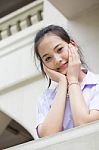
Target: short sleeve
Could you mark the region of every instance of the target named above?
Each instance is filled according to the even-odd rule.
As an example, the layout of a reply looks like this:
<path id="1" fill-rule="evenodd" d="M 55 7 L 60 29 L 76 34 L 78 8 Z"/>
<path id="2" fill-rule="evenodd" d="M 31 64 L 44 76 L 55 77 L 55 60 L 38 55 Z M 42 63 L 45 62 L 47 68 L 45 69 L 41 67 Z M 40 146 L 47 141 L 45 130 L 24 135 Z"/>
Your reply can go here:
<path id="1" fill-rule="evenodd" d="M 54 86 L 55 87 L 48 88 L 46 89 L 38 100 L 36 110 L 36 120 L 35 127 L 37 136 L 40 137 L 38 133 L 38 124 L 39 126 L 42 122 L 43 124 L 43 122 L 47 115 L 50 109 L 53 102 L 54 102 L 54 98 L 56 94 L 56 87 Z"/>
<path id="2" fill-rule="evenodd" d="M 35 126 L 37 134 L 39 137 L 38 133 L 38 129 L 37 129 L 39 124 L 41 124 L 44 120 L 46 116 L 49 111 L 50 107 L 49 107 L 47 94 L 45 91 L 39 99 L 37 104 L 36 113 L 36 122 Z"/>
<path id="3" fill-rule="evenodd" d="M 94 95 L 91 101 L 90 102 L 90 106 L 89 107 L 90 109 L 94 109 L 99 110 L 99 84 L 97 84 L 94 92 Z"/>

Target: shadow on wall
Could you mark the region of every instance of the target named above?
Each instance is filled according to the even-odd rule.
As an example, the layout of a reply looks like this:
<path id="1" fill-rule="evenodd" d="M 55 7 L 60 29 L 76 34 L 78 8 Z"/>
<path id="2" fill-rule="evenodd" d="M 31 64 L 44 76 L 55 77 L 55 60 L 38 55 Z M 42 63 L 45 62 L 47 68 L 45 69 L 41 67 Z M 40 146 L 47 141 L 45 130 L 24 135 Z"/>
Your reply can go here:
<path id="1" fill-rule="evenodd" d="M 29 141 L 34 140 L 30 133 L 23 127 L 18 123 L 9 117 L 5 114 L 1 112 L 0 113 L 0 150 L 4 149 L 5 148 L 9 148 L 9 147 L 24 143 Z"/>

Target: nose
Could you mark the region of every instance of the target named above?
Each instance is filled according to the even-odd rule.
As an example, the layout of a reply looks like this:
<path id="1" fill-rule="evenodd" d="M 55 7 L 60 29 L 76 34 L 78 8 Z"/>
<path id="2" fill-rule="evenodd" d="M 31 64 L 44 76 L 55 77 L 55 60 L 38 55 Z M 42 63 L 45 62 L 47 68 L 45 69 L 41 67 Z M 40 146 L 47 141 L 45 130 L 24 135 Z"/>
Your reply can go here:
<path id="1" fill-rule="evenodd" d="M 59 54 L 55 54 L 54 57 L 56 63 L 60 63 L 62 60 L 61 56 Z"/>

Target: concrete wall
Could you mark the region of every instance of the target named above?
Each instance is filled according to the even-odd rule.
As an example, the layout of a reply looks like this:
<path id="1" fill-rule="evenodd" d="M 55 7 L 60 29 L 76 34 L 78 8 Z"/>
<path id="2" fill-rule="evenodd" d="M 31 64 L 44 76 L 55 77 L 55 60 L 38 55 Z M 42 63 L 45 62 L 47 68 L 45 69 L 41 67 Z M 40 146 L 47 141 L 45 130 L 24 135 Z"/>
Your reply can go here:
<path id="1" fill-rule="evenodd" d="M 85 56 L 87 62 L 89 66 L 93 71 L 94 72 L 99 73 L 99 43 L 98 41 L 99 37 L 99 7 L 95 8 L 94 8 L 89 11 L 85 13 L 83 12 L 80 16 L 75 18 L 72 20 L 68 22 L 68 28 L 71 34 L 77 41 L 83 50 L 83 52 Z"/>
<path id="2" fill-rule="evenodd" d="M 36 102 L 44 88 L 45 83 L 40 73 L 35 66 L 35 63 L 33 57 L 33 53 L 31 53 L 33 50 L 33 41 L 35 33 L 42 27 L 43 23 L 44 22 L 41 22 L 36 25 L 30 27 L 0 42 L 0 68 L 1 73 L 0 78 L 0 111 L 2 111 L 13 119 L 14 119 L 22 125 L 35 137 L 34 133 L 33 126 L 35 122 L 36 114 Z"/>
<path id="3" fill-rule="evenodd" d="M 62 15 L 60 11 L 56 8 L 48 1 L 44 0 L 44 18 L 45 26 L 46 26 L 50 24 L 56 24 L 64 27 L 67 28 L 67 19 Z"/>
<path id="4" fill-rule="evenodd" d="M 41 139 L 26 143 L 26 144 L 21 145 L 17 146 L 7 149 L 8 150 L 61 150 L 59 149 L 66 150 L 73 150 L 71 149 L 78 150 L 98 150 L 99 148 L 99 121 L 96 122 L 91 124 L 84 125 L 73 129 L 72 129 L 58 133 L 52 136 L 46 137 Z"/>

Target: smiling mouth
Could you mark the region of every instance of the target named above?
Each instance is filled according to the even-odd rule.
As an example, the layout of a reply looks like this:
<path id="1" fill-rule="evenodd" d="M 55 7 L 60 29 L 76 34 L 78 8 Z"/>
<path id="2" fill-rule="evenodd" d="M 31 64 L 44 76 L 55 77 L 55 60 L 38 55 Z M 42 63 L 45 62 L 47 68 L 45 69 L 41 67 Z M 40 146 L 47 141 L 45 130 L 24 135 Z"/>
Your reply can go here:
<path id="1" fill-rule="evenodd" d="M 57 71 L 64 70 L 67 66 L 68 62 L 67 62 L 63 64 L 58 68 L 57 67 Z"/>

